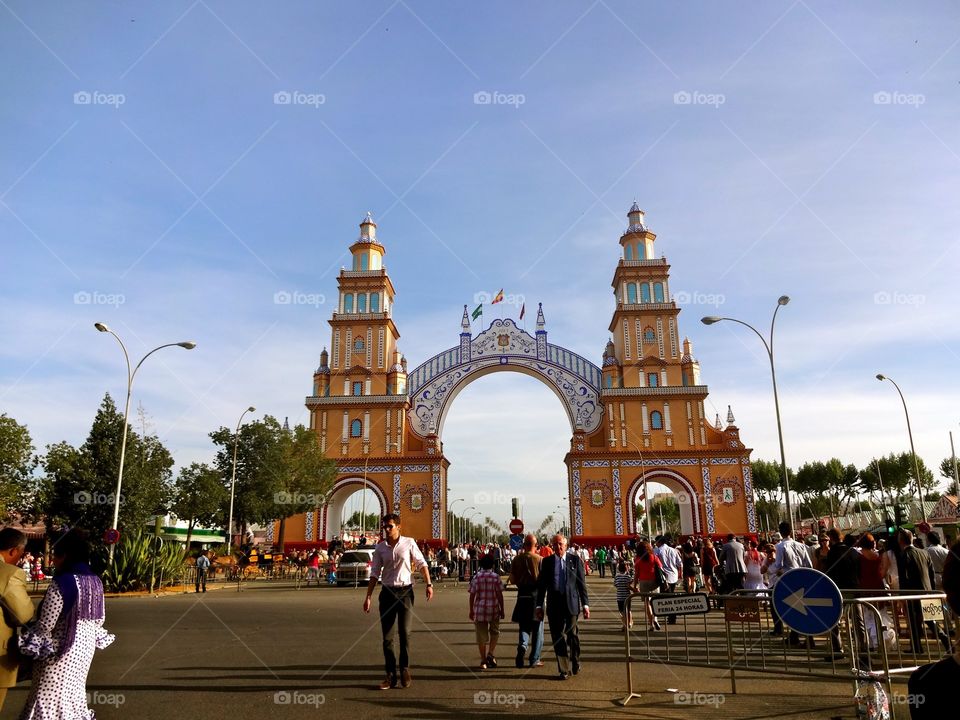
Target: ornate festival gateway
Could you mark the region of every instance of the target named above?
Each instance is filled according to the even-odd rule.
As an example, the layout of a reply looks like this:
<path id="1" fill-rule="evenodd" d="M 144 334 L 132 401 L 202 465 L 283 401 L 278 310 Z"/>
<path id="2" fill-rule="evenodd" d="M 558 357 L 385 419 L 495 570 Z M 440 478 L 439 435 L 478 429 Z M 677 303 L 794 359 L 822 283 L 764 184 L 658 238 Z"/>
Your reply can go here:
<path id="1" fill-rule="evenodd" d="M 405 534 L 437 545 L 447 541 L 447 460 L 441 441 L 445 419 L 456 396 L 469 383 L 491 372 L 514 371 L 539 379 L 557 395 L 566 410 L 571 430 L 570 449 L 565 458 L 573 542 L 592 544 L 624 542 L 638 530 L 633 506 L 643 501 L 644 481 L 666 485 L 679 501 L 682 534 L 756 533 L 757 529 L 749 455 L 729 412 L 726 427 L 708 422 L 703 405 L 708 393 L 688 339 L 679 342 L 678 307 L 670 293 L 667 259 L 655 257 L 655 235 L 644 225 L 644 214 L 635 202 L 628 214 L 629 226 L 619 240 L 622 251 L 612 282 L 616 303 L 601 367 L 549 340 L 542 304 L 538 309 L 533 336 L 508 319 L 498 319 L 474 337 L 465 305 L 458 342 L 410 371 L 396 344 L 400 336 L 392 317 L 395 289 L 381 261 L 386 251 L 376 236 L 376 225 L 369 214 L 360 225 L 360 236 L 350 247 L 354 265 L 338 275 L 339 301 L 331 320 L 331 351 L 323 350 L 306 405 L 323 452 L 338 463 L 339 473 L 326 505 L 286 520 L 285 539 L 293 545 L 322 544 L 340 535 L 344 500 L 366 485 L 380 502 L 372 511 L 400 513 Z M 276 526 L 270 525 L 267 538 L 272 540 Z"/>

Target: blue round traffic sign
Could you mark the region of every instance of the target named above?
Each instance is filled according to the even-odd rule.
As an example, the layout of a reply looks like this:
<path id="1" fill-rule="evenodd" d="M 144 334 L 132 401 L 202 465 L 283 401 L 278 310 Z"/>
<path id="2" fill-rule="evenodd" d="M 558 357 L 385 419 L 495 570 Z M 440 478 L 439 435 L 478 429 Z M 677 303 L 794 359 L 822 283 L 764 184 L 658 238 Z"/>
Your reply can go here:
<path id="1" fill-rule="evenodd" d="M 509 543 L 511 549 L 518 551 L 522 548 L 523 542 L 523 536 L 521 535 L 515 534 L 510 536 Z"/>
<path id="2" fill-rule="evenodd" d="M 809 568 L 794 568 L 785 573 L 774 586 L 773 599 L 775 610 L 785 625 L 796 632 L 806 635 L 816 635 L 828 632 L 839 622 L 842 612 L 842 595 L 836 584 L 825 573 Z"/>

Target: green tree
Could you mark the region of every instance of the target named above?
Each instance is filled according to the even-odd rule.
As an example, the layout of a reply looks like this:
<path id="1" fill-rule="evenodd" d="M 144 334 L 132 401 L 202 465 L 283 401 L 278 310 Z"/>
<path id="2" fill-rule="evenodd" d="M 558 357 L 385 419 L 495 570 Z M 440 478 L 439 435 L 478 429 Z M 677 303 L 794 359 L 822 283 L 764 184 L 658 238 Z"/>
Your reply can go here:
<path id="1" fill-rule="evenodd" d="M 816 518 L 830 513 L 830 500 L 828 494 L 831 488 L 831 479 L 825 463 L 818 461 L 805 463 L 798 469 L 795 487 L 796 492 L 801 496 L 805 510 Z"/>
<path id="2" fill-rule="evenodd" d="M 771 516 L 775 521 L 781 516 L 781 505 L 783 498 L 783 476 L 781 463 L 774 461 L 758 460 L 751 461 L 753 484 L 754 489 L 757 494 L 757 512 L 762 516 L 766 516 L 769 524 Z M 794 474 L 788 467 L 788 476 L 793 484 Z M 774 521 L 772 525 L 777 525 Z"/>
<path id="3" fill-rule="evenodd" d="M 111 526 L 124 428 L 123 416 L 118 411 L 110 395 L 106 394 L 93 421 L 89 435 L 79 450 L 64 442 L 49 445 L 43 463 L 45 473 L 39 484 L 38 509 L 45 517 L 48 531 L 63 525 L 86 527 L 96 538 Z M 139 531 L 152 516 L 165 513 L 172 492 L 171 479 L 172 457 L 156 436 L 141 437 L 128 428 L 123 485 L 121 489 L 119 524 L 121 530 Z"/>
<path id="4" fill-rule="evenodd" d="M 38 463 L 38 459 L 34 454 L 34 448 L 28 428 L 5 414 L 0 414 L 0 521 L 7 522 L 13 513 L 24 515 L 31 515 L 31 509 L 36 488 L 33 479 L 33 473 Z"/>
<path id="5" fill-rule="evenodd" d="M 353 513 L 349 518 L 344 521 L 344 526 L 353 529 L 357 529 L 361 527 L 361 519 L 362 513 L 358 510 Z M 380 516 L 376 513 L 366 513 L 365 529 L 378 528 L 380 523 Z"/>
<path id="6" fill-rule="evenodd" d="M 654 501 L 651 505 L 650 512 L 651 526 L 655 534 L 659 534 L 669 533 L 676 537 L 680 534 L 680 513 L 679 506 L 675 497 L 666 497 Z M 661 532 L 657 533 L 657 528 L 660 528 Z"/>
<path id="7" fill-rule="evenodd" d="M 955 475 L 955 466 L 952 456 L 948 456 L 941 461 L 939 468 L 941 476 L 949 480 L 948 487 L 946 493 L 950 495 L 957 495 L 958 493 L 957 479 Z"/>
<path id="8" fill-rule="evenodd" d="M 836 515 L 843 515 L 848 512 L 851 502 L 857 498 L 859 491 L 859 472 L 854 464 L 844 464 L 839 458 L 832 458 L 824 464 L 824 471 L 827 477 L 832 503 L 831 512 Z"/>
<path id="9" fill-rule="evenodd" d="M 879 493 L 881 479 L 887 502 L 892 503 L 899 501 L 916 499 L 915 474 L 912 452 L 904 452 L 897 454 L 892 453 L 880 458 L 873 458 L 868 465 L 859 471 L 860 485 L 869 494 Z M 921 483 L 926 493 L 936 488 L 936 482 L 932 473 L 925 465 L 922 458 L 917 457 L 921 478 Z"/>
<path id="10" fill-rule="evenodd" d="M 235 526 L 244 532 L 249 524 L 263 524 L 279 519 L 281 523 L 276 543 L 282 547 L 286 517 L 315 509 L 324 503 L 336 477 L 336 464 L 322 453 L 315 433 L 300 424 L 288 433 L 275 418 L 266 414 L 263 419 L 243 425 L 237 437 L 237 454 L 234 517 Z M 222 427 L 209 435 L 218 449 L 214 464 L 228 483 L 233 469 L 234 432 L 228 428 Z"/>
<path id="11" fill-rule="evenodd" d="M 194 463 L 181 469 L 174 486 L 174 497 L 170 509 L 180 519 L 188 522 L 186 545 L 189 548 L 193 531 L 196 525 L 213 525 L 220 522 L 224 515 L 223 508 L 229 497 L 221 475 L 217 470 L 203 463 Z"/>

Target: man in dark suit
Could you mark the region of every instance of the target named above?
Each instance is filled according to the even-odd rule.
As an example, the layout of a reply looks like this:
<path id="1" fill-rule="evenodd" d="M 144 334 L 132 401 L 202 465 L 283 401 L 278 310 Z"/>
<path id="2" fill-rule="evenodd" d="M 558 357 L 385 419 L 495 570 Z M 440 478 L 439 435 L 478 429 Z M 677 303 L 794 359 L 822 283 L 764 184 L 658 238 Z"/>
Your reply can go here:
<path id="1" fill-rule="evenodd" d="M 575 676 L 580 670 L 580 646 L 577 624 L 581 609 L 586 620 L 590 615 L 583 563 L 578 555 L 567 552 L 567 540 L 563 534 L 556 534 L 552 542 L 554 554 L 543 559 L 537 581 L 536 617 L 541 621 L 544 616 L 544 603 L 546 599 L 546 612 L 561 680 L 566 680 L 572 672 Z"/>

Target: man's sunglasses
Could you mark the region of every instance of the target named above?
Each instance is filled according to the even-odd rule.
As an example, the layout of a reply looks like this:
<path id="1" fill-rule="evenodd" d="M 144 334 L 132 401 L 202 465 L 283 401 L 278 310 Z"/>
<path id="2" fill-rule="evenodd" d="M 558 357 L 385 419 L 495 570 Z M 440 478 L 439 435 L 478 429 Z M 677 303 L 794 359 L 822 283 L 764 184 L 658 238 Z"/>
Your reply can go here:
<path id="1" fill-rule="evenodd" d="M 388 530 L 393 529 L 397 526 L 393 524 L 385 524 L 387 525 L 383 525 L 382 528 Z"/>

